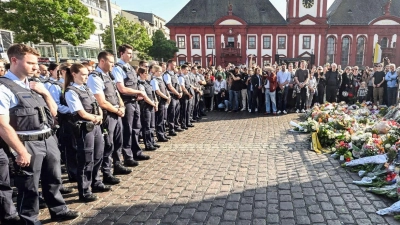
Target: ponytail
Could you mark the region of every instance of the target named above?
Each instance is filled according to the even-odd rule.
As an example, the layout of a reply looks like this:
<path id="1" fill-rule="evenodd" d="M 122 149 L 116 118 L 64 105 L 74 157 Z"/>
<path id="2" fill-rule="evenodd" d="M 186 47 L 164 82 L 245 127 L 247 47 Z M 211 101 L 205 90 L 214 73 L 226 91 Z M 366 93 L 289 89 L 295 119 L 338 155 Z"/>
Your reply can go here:
<path id="1" fill-rule="evenodd" d="M 70 86 L 71 83 L 74 82 L 73 76 L 71 72 L 71 69 L 67 67 L 68 68 L 65 68 L 66 73 L 65 76 L 64 85 L 64 89 L 65 91 L 67 87 Z"/>

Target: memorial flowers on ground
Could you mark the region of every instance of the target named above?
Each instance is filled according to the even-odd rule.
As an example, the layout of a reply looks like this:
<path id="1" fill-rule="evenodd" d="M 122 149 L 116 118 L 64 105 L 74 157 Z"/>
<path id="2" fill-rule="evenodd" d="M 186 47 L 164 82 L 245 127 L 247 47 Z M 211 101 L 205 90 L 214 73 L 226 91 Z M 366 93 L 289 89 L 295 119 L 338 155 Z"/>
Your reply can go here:
<path id="1" fill-rule="evenodd" d="M 315 106 L 305 114 L 306 117 L 304 122 L 296 123 L 292 121 L 290 124 L 294 127 L 293 132 L 312 133 L 311 144 L 312 150 L 318 153 L 332 153 L 332 157 L 336 158 L 342 162 L 342 166 L 350 170 L 359 174 L 361 180 L 354 181 L 355 184 L 369 187 L 367 191 L 377 194 L 384 195 L 390 198 L 396 199 L 400 199 L 400 186 L 399 169 L 396 169 L 395 163 L 400 163 L 400 157 L 398 157 L 400 149 L 400 106 L 394 106 L 389 108 L 382 106 L 378 107 L 366 103 L 362 104 L 348 105 L 344 103 L 328 103 Z M 389 208 L 377 211 L 378 214 L 396 213 L 400 213 L 400 201 Z"/>

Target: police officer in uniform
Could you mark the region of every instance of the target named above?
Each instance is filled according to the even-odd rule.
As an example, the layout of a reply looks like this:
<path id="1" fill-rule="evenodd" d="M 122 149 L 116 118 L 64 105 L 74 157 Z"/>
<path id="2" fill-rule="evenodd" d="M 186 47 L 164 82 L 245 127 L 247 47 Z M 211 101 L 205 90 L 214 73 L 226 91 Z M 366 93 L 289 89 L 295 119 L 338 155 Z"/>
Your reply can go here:
<path id="1" fill-rule="evenodd" d="M 100 178 L 99 172 L 103 157 L 104 147 L 102 132 L 100 126 L 102 122 L 102 112 L 95 98 L 85 84 L 89 73 L 86 67 L 81 64 L 74 64 L 67 70 L 66 79 L 66 83 L 73 84 L 67 87 L 66 88 L 65 96 L 66 102 L 74 114 L 69 120 L 68 122 L 72 124 L 73 135 L 76 146 L 77 172 L 77 176 L 79 196 L 79 200 L 86 202 L 91 202 L 97 200 L 97 196 L 91 192 L 105 192 L 111 190 L 111 186 L 104 185 Z M 89 190 L 91 186 L 93 190 Z"/>
<path id="2" fill-rule="evenodd" d="M 192 89 L 193 99 L 191 100 L 190 111 L 190 121 L 188 122 L 194 122 L 198 120 L 199 120 L 199 118 L 197 114 L 197 110 L 199 101 L 199 92 L 200 86 L 198 83 L 196 75 L 197 73 L 197 68 L 198 67 L 194 66 L 191 68 L 191 72 L 189 74 L 190 82 Z M 191 125 L 191 127 L 193 126 L 195 125 Z"/>
<path id="3" fill-rule="evenodd" d="M 181 73 L 178 78 L 181 89 L 182 90 L 184 94 L 182 98 L 180 99 L 181 109 L 180 117 L 181 127 L 183 129 L 188 129 L 188 126 L 190 122 L 190 103 L 189 103 L 192 98 L 193 100 L 193 95 L 191 90 L 192 90 L 190 82 L 190 78 L 188 74 L 188 66 L 186 65 L 182 65 L 181 68 Z"/>
<path id="4" fill-rule="evenodd" d="M 118 51 L 120 58 L 113 69 L 112 72 L 115 78 L 116 85 L 126 108 L 124 117 L 122 117 L 123 131 L 123 146 L 122 151 L 124 158 L 124 165 L 130 167 L 137 166 L 138 162 L 137 161 L 150 159 L 150 156 L 144 155 L 139 143 L 139 134 L 141 129 L 140 108 L 138 101 L 146 94 L 138 89 L 138 78 L 136 73 L 129 63 L 132 59 L 132 55 L 133 47 L 127 44 L 119 46 Z"/>
<path id="5" fill-rule="evenodd" d="M 146 70 L 142 68 L 138 68 L 138 73 L 140 77 L 139 84 L 139 89 L 145 93 L 146 97 L 140 102 L 141 114 L 141 118 L 143 137 L 145 146 L 145 150 L 152 151 L 156 150 L 159 145 L 155 143 L 153 135 L 154 130 L 155 126 L 155 110 L 157 110 L 158 103 L 156 99 L 152 88 L 149 81 L 147 80 L 148 74 Z"/>
<path id="6" fill-rule="evenodd" d="M 77 168 L 76 161 L 76 150 L 73 145 L 69 138 L 73 135 L 70 124 L 69 125 L 68 121 L 72 115 L 72 113 L 65 100 L 64 95 L 64 79 L 66 75 L 66 71 L 71 67 L 71 63 L 64 63 L 59 66 L 56 64 L 50 64 L 49 67 L 50 77 L 45 81 L 44 85 L 49 91 L 52 96 L 58 107 L 57 121 L 60 127 L 57 132 L 58 143 L 61 154 L 61 159 L 65 162 L 67 170 L 68 177 L 71 182 L 76 181 Z M 59 72 L 63 75 L 58 79 Z M 63 187 L 63 189 L 67 188 Z"/>
<path id="7" fill-rule="evenodd" d="M 177 135 L 175 131 L 176 131 L 180 132 L 184 130 L 178 127 L 178 122 L 180 111 L 180 106 L 179 99 L 183 97 L 182 96 L 180 85 L 178 83 L 178 78 L 174 71 L 176 66 L 176 61 L 172 60 L 167 61 L 168 66 L 167 71 L 163 74 L 163 79 L 171 96 L 171 101 L 168 107 L 168 116 L 169 132 L 169 136 L 175 136 Z"/>
<path id="8" fill-rule="evenodd" d="M 87 85 L 91 90 L 103 111 L 104 120 L 102 125 L 103 131 L 107 133 L 104 137 L 105 145 L 102 166 L 103 182 L 107 184 L 117 184 L 121 181 L 112 175 L 119 175 L 128 174 L 132 172 L 131 170 L 123 166 L 120 159 L 122 145 L 123 141 L 122 132 L 122 124 L 121 117 L 123 117 L 125 113 L 124 103 L 120 97 L 110 73 L 114 64 L 114 56 L 108 52 L 104 51 L 99 53 L 98 58 L 98 67 L 89 76 L 87 83 Z M 114 166 L 114 172 L 111 174 L 112 163 Z M 111 162 L 111 157 L 112 155 L 113 162 Z"/>
<path id="9" fill-rule="evenodd" d="M 204 92 L 203 94 L 204 87 L 206 84 L 205 78 L 203 74 L 200 71 L 201 67 L 199 65 L 197 68 L 197 73 L 195 74 L 196 80 L 196 85 L 198 85 L 198 95 L 196 95 L 198 98 L 198 103 L 194 110 L 195 111 L 194 113 L 200 120 L 202 117 L 207 115 L 204 112 Z"/>
<path id="10" fill-rule="evenodd" d="M 7 53 L 11 63 L 10 69 L 4 77 L 0 78 L 0 85 L 0 127 L 4 128 L 2 137 L 4 141 L 9 147 L 11 152 L 15 152 L 17 156 L 15 168 L 17 172 L 15 179 L 15 184 L 18 189 L 17 207 L 20 217 L 24 220 L 25 224 L 34 225 L 41 224 L 38 219 L 39 211 L 39 195 L 38 191 L 40 178 L 44 198 L 49 207 L 50 215 L 53 220 L 69 220 L 78 217 L 79 213 L 69 210 L 60 192 L 61 182 L 60 155 L 56 142 L 52 134 L 51 127 L 53 124 L 53 118 L 57 113 L 57 106 L 50 94 L 41 83 L 33 82 L 29 82 L 27 77 L 33 75 L 38 68 L 37 65 L 39 55 L 35 49 L 23 44 L 15 44 L 9 48 Z"/>
<path id="11" fill-rule="evenodd" d="M 158 142 L 168 142 L 168 138 L 166 135 L 166 130 L 164 121 L 165 121 L 167 113 L 167 105 L 171 100 L 171 98 L 164 82 L 163 81 L 161 76 L 162 72 L 162 67 L 156 65 L 152 67 L 154 68 L 154 74 L 153 78 L 150 83 L 154 92 L 155 92 L 158 99 L 158 109 L 155 113 L 156 123 L 156 134 Z"/>

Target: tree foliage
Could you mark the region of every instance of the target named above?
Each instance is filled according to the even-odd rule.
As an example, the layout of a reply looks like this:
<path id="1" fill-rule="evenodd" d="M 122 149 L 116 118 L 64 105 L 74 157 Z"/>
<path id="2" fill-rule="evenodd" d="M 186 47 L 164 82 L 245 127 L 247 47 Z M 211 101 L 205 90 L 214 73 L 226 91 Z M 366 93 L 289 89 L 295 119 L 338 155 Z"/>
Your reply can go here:
<path id="1" fill-rule="evenodd" d="M 127 44 L 132 45 L 135 50 L 139 52 L 138 57 L 141 59 L 150 59 L 148 52 L 149 47 L 152 45 L 151 39 L 150 39 L 144 26 L 141 25 L 128 20 L 124 17 L 117 15 L 113 20 L 115 36 L 116 40 L 116 46 L 119 46 L 123 44 Z M 107 50 L 112 51 L 112 47 L 111 32 L 109 26 L 107 26 L 104 33 L 102 35 L 102 40 Z"/>
<path id="2" fill-rule="evenodd" d="M 52 44 L 55 54 L 56 59 L 58 62 L 58 56 L 56 52 L 56 45 L 64 41 L 76 46 L 84 42 L 89 39 L 91 34 L 95 32 L 95 26 L 92 19 L 88 18 L 89 12 L 87 7 L 82 4 L 80 0 L 12 0 L 0 3 L 0 25 L 4 28 L 15 32 L 15 38 L 16 42 L 32 42 L 36 44 L 42 41 L 47 42 Z"/>
<path id="3" fill-rule="evenodd" d="M 153 44 L 150 48 L 149 51 L 149 55 L 156 59 L 160 60 L 162 59 L 165 61 L 169 59 L 173 58 L 175 53 L 178 52 L 178 48 L 176 46 L 176 42 L 167 39 L 164 34 L 161 30 L 157 30 L 153 36 L 152 38 Z"/>

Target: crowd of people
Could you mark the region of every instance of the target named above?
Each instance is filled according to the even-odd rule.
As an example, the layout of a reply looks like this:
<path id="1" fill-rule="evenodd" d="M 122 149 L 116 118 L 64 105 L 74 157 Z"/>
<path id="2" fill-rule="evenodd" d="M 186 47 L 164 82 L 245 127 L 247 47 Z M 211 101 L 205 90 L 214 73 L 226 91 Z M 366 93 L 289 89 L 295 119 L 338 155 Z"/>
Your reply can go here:
<path id="1" fill-rule="evenodd" d="M 199 67 L 199 71 L 204 74 L 206 83 L 204 93 L 205 106 L 208 111 L 218 110 L 232 112 L 245 111 L 263 113 L 267 115 L 273 115 L 286 114 L 290 112 L 303 113 L 312 107 L 315 103 L 322 104 L 327 101 L 332 102 L 344 101 L 348 103 L 364 102 L 368 101 L 378 105 L 393 105 L 397 103 L 400 68 L 396 69 L 396 65 L 385 59 L 385 63 L 379 63 L 370 68 L 366 67 L 361 72 L 358 66 L 341 68 L 341 66 L 334 63 L 321 66 L 313 66 L 309 68 L 306 61 L 295 63 L 267 65 L 263 67 L 253 66 L 249 68 L 245 66 L 236 66 L 229 64 L 224 70 L 220 65 L 216 69 L 212 67 L 206 69 Z M 181 72 L 178 67 L 175 72 L 180 74 Z"/>
<path id="2" fill-rule="evenodd" d="M 23 44 L 15 44 L 8 49 L 9 65 L 0 64 L 0 176 L 1 218 L 2 224 L 41 224 L 38 218 L 40 208 L 48 207 L 52 220 L 62 221 L 77 218 L 79 213 L 68 208 L 62 195 L 75 191 L 63 185 L 61 164 L 64 163 L 69 182 L 77 182 L 79 201 L 92 202 L 98 199 L 95 193 L 112 191 L 112 186 L 122 181 L 115 175 L 127 175 L 133 171 L 129 168 L 151 158 L 143 151 L 154 151 L 162 146 L 158 143 L 167 142 L 179 133 L 191 128 L 205 116 L 205 112 L 216 110 L 232 112 L 247 111 L 251 113 L 264 113 L 268 115 L 286 114 L 290 112 L 304 112 L 315 103 L 342 101 L 351 102 L 373 101 L 377 104 L 393 104 L 397 103 L 398 78 L 395 65 L 389 64 L 383 72 L 383 63 L 359 73 L 358 67 L 346 67 L 343 72 L 336 64 L 314 67 L 309 70 L 305 61 L 294 64 L 268 65 L 261 68 L 257 66 L 252 67 L 228 65 L 224 70 L 221 66 L 207 68 L 188 62 L 178 67 L 173 59 L 165 63 L 150 63 L 142 60 L 137 67 L 131 65 L 133 47 L 125 44 L 118 47 L 118 61 L 114 63 L 114 55 L 106 51 L 99 53 L 97 66 L 87 63 L 38 65 L 39 54 L 35 49 Z M 13 203 L 11 182 L 17 189 L 17 208 Z M 10 182 L 10 174 L 15 181 Z M 142 138 L 144 147 L 139 143 Z"/>

